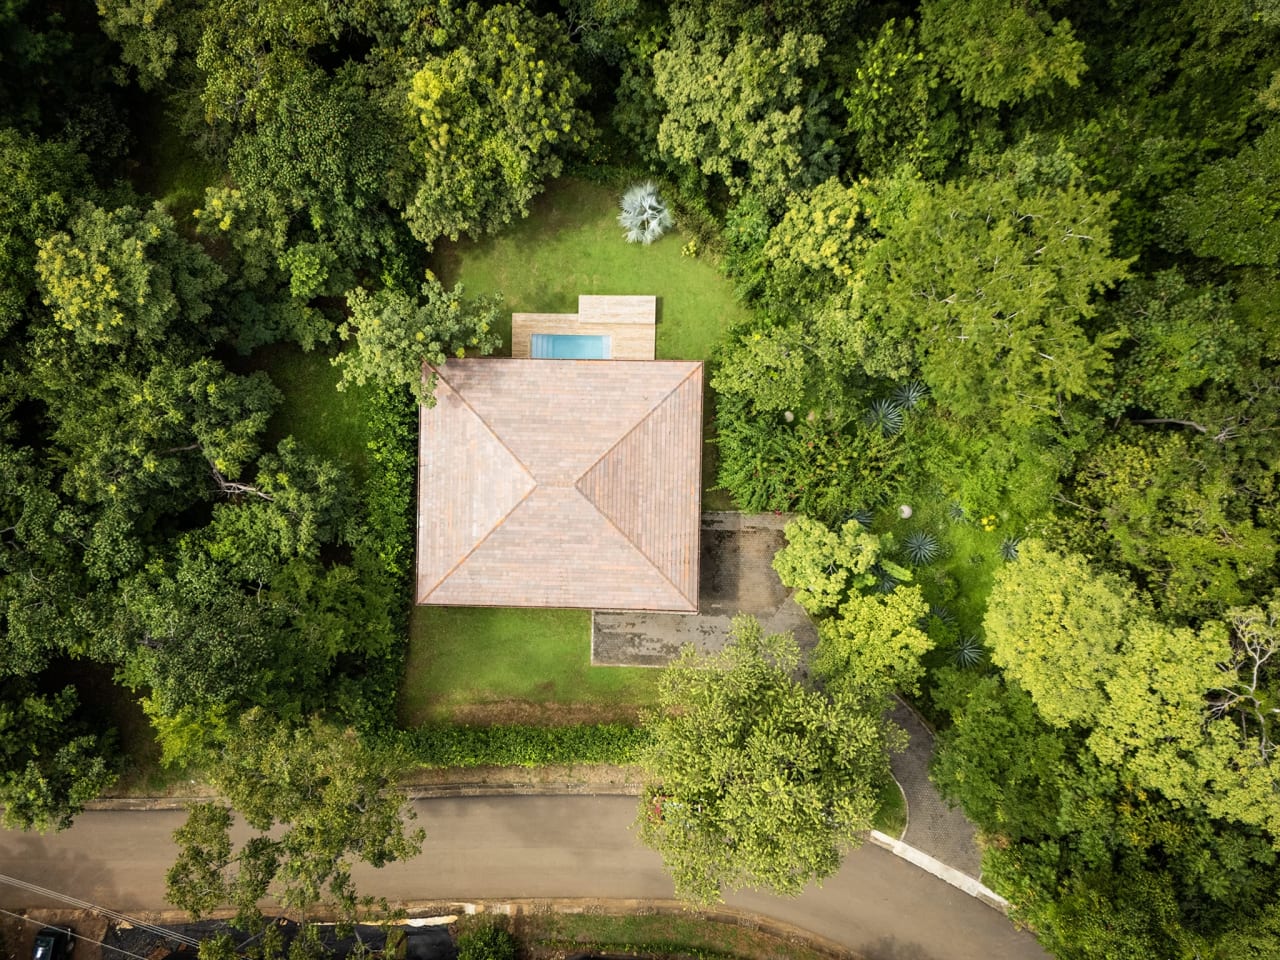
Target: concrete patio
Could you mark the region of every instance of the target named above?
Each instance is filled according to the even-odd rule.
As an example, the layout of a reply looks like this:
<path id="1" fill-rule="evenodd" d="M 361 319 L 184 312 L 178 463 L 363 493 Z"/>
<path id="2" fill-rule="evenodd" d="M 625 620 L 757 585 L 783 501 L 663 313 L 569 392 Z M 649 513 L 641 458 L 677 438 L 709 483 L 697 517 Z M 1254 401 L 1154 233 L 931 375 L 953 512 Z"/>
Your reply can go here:
<path id="1" fill-rule="evenodd" d="M 594 611 L 592 633 L 592 664 L 602 665 L 662 667 L 676 658 L 684 644 L 692 644 L 701 652 L 720 650 L 728 636 L 731 618 L 741 612 L 757 616 L 767 634 L 791 631 L 803 650 L 810 650 L 818 640 L 812 623 L 781 583 L 771 565 L 773 555 L 785 544 L 783 529 L 788 517 L 769 514 L 707 513 L 702 514 L 700 573 L 699 614 Z"/>

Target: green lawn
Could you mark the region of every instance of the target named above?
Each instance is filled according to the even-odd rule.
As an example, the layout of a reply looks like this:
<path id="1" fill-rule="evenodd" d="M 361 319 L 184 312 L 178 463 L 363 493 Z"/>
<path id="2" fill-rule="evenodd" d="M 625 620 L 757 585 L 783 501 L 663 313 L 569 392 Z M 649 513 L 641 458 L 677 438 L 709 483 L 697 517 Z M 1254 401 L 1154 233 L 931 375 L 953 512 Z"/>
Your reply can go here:
<path id="1" fill-rule="evenodd" d="M 339 374 L 330 361 L 333 352 L 322 347 L 306 353 L 292 344 L 278 344 L 255 351 L 249 362 L 251 368 L 265 371 L 285 397 L 269 422 L 265 444 L 272 449 L 283 437 L 293 435 L 308 450 L 325 458 L 340 461 L 348 466 L 357 484 L 363 483 L 367 474 L 368 417 L 365 405 L 368 389 L 350 386 L 340 393 L 336 388 Z"/>
<path id="2" fill-rule="evenodd" d="M 409 728 L 434 719 L 467 722 L 588 722 L 634 718 L 640 708 L 655 702 L 657 671 L 643 668 L 594 667 L 590 665 L 590 612 L 584 611 L 490 608 L 417 607 L 411 618 L 411 645 L 398 705 L 400 723 Z"/>
<path id="3" fill-rule="evenodd" d="M 448 285 L 460 280 L 470 295 L 502 293 L 505 298 L 500 328 L 509 351 L 511 312 L 576 312 L 579 294 L 656 295 L 659 299 L 657 357 L 668 359 L 706 359 L 723 338 L 730 323 L 746 318 L 744 309 L 734 298 L 732 289 L 708 257 L 683 257 L 681 250 L 687 239 L 675 229 L 650 246 L 626 243 L 616 221 L 618 199 L 624 184 L 613 190 L 581 180 L 567 179 L 556 182 L 532 206 L 530 216 L 480 243 L 442 243 L 436 251 L 435 264 L 442 281 Z"/>

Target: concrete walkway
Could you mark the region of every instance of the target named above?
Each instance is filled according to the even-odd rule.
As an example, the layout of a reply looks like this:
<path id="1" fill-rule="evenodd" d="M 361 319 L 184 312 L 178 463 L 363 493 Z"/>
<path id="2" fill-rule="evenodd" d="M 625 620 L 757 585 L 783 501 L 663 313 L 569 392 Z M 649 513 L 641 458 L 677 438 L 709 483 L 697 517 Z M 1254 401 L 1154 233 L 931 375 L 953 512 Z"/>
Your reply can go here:
<path id="1" fill-rule="evenodd" d="M 661 614 L 632 611 L 595 611 L 592 626 L 592 664 L 607 666 L 665 666 L 676 658 L 684 645 L 691 644 L 703 654 L 720 650 L 726 641 L 733 616 L 742 613 L 754 615 L 768 634 L 791 632 L 805 653 L 816 645 L 817 635 L 812 623 L 771 568 L 773 555 L 786 544 L 783 529 L 790 517 L 770 514 L 757 515 L 728 512 L 703 514 L 701 532 L 699 614 Z"/>
<path id="2" fill-rule="evenodd" d="M 908 733 L 909 742 L 906 750 L 891 757 L 891 771 L 906 795 L 908 810 L 908 826 L 900 840 L 974 879 L 981 879 L 981 856 L 974 826 L 959 809 L 950 807 L 943 799 L 929 778 L 928 771 L 934 748 L 933 734 L 916 712 L 896 696 L 888 716 Z"/>

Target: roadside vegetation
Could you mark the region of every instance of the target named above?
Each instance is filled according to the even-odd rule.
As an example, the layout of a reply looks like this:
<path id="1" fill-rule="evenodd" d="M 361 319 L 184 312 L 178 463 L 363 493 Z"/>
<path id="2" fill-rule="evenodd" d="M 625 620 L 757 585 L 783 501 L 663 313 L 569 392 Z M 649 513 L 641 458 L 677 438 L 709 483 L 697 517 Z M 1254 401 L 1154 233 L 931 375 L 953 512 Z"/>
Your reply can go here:
<path id="1" fill-rule="evenodd" d="M 458 943 L 482 930 L 480 936 L 495 937 L 491 930 L 510 937 L 522 949 L 521 956 L 537 959 L 588 954 L 633 956 L 663 960 L 827 960 L 831 955 L 807 944 L 746 926 L 691 914 L 660 912 L 644 915 L 617 916 L 601 913 L 568 914 L 550 912 L 522 914 L 497 927 L 492 920 L 481 915 L 459 919 Z"/>
<path id="2" fill-rule="evenodd" d="M 694 894 L 829 872 L 872 812 L 893 731 L 873 722 L 890 691 L 906 692 L 940 729 L 935 781 L 981 827 L 985 877 L 1052 953 L 1070 960 L 1270 955 L 1280 953 L 1280 801 L 1275 768 L 1280 530 L 1280 10 L 1275 3 L 930 0 L 870 6 L 846 0 L 503 3 L 142 0 L 15 1 L 0 10 L 0 800 L 7 825 L 56 830 L 116 782 L 157 783 L 155 768 L 201 770 L 261 831 L 246 857 L 207 808 L 189 826 L 181 877 L 196 906 L 265 893 L 355 906 L 344 865 L 409 855 L 388 773 L 411 756 L 541 756 L 646 749 L 648 799 L 676 797 L 649 830 Z M 529 628 L 512 612 L 409 614 L 420 361 L 502 350 L 510 310 L 568 310 L 590 291 L 660 295 L 659 355 L 710 359 L 708 482 L 740 509 L 795 514 L 777 568 L 819 624 L 806 687 L 782 682 L 785 646 L 749 642 L 720 661 L 685 663 L 665 679 L 585 669 L 580 615 Z M 652 245 L 625 242 L 616 206 L 629 186 L 651 180 L 669 201 L 676 225 Z M 777 726 L 811 763 L 784 762 L 745 700 L 698 696 L 747 679 L 768 694 Z M 509 638 L 528 632 L 545 654 L 535 677 L 512 670 Z M 288 769 L 307 790 L 254 791 L 262 769 Z M 528 734 L 555 713 L 589 721 L 575 734 Z M 646 727 L 595 725 L 653 703 L 663 708 Z M 768 784 L 770 810 L 743 816 L 750 785 Z M 345 821 L 350 796 L 378 797 L 365 820 Z M 310 817 L 342 825 L 341 834 L 289 830 Z M 512 722 L 475 735 L 466 711 Z M 678 722 L 714 705 L 702 732 Z M 768 851 L 769 831 L 796 841 Z"/>

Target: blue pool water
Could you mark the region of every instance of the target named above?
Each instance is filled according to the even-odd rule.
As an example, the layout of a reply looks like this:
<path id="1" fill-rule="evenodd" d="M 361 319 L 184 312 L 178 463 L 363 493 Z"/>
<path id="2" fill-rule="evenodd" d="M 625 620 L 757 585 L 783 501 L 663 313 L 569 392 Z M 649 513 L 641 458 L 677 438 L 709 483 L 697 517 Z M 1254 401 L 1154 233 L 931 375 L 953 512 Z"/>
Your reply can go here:
<path id="1" fill-rule="evenodd" d="M 603 335 L 569 335 L 533 334 L 531 338 L 531 354 L 533 358 L 548 359 L 564 359 L 601 360 L 610 358 L 610 337 Z"/>

